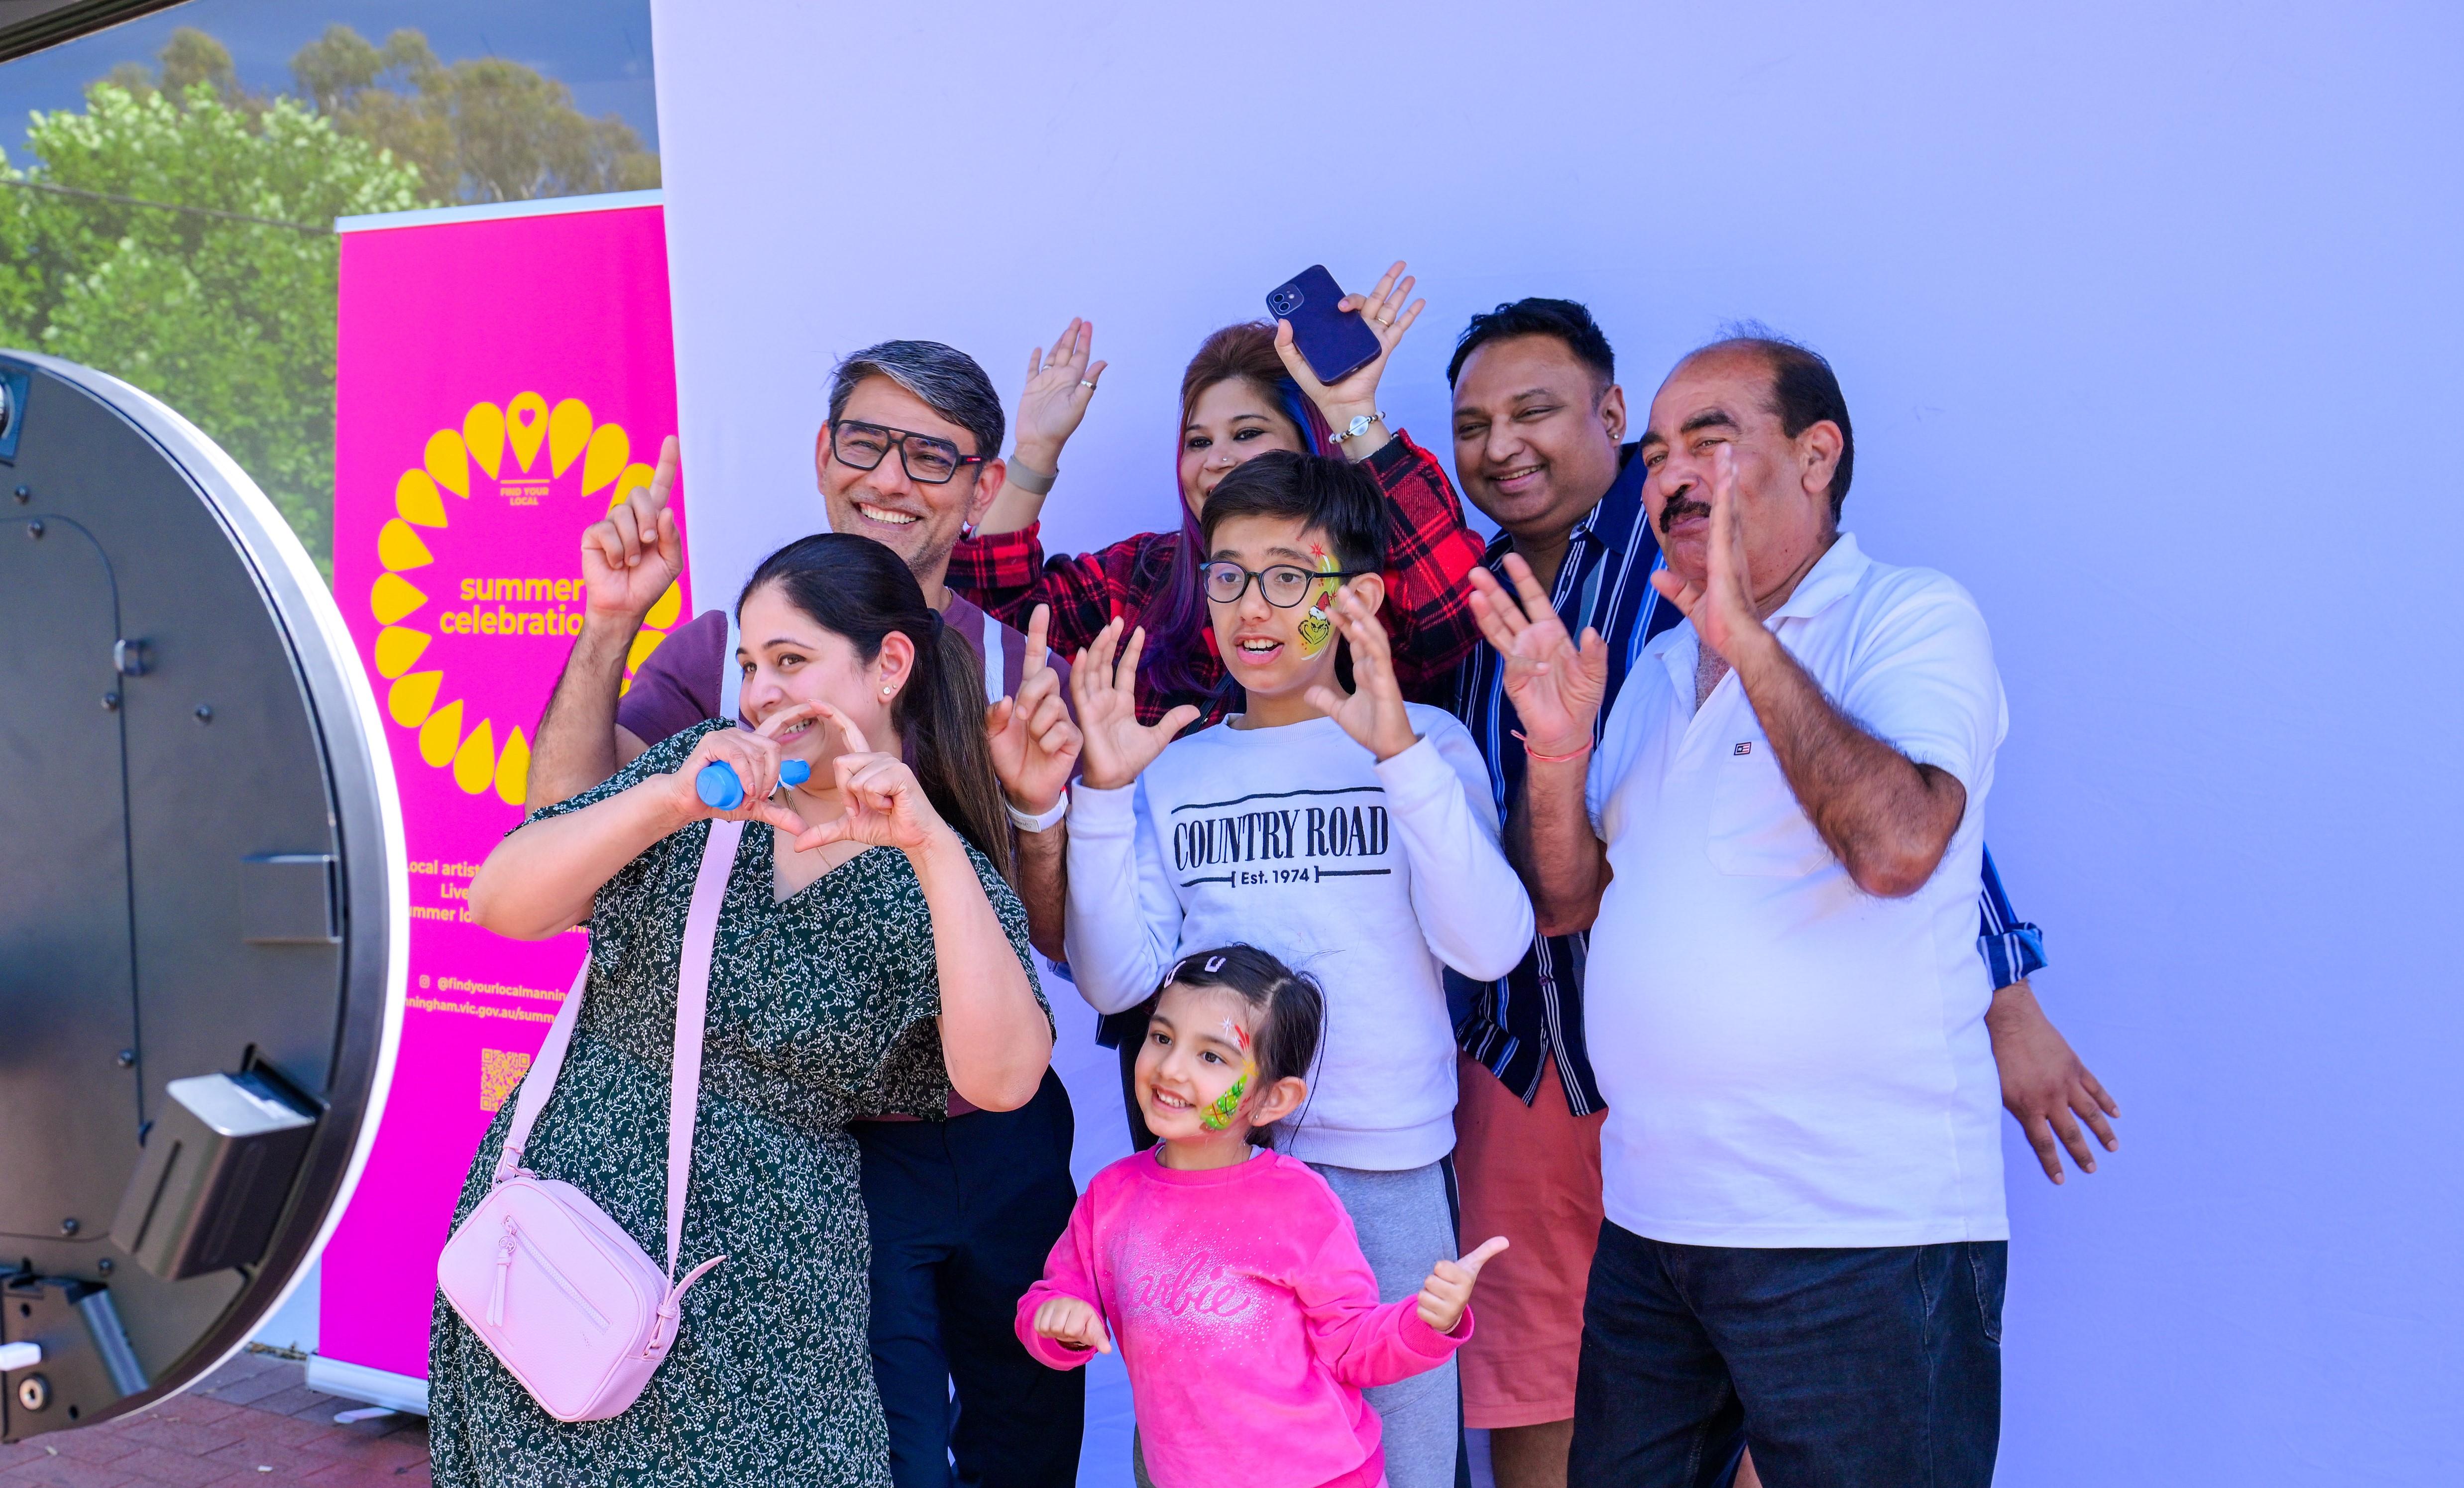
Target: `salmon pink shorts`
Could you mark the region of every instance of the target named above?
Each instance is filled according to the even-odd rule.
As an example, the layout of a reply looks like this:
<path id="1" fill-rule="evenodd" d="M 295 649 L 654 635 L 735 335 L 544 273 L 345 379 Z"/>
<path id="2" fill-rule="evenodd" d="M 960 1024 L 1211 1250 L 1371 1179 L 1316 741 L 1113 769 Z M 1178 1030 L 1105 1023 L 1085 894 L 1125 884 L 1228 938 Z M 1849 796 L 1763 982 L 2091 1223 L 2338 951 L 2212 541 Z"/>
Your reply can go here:
<path id="1" fill-rule="evenodd" d="M 1456 1162 L 1463 1249 L 1503 1233 L 1511 1247 L 1482 1269 L 1473 1299 L 1479 1326 L 1458 1355 L 1467 1427 L 1493 1430 L 1569 1420 L 1573 1417 L 1587 1279 L 1603 1217 L 1600 1136 L 1605 1111 L 1579 1119 L 1572 1114 L 1558 1075 L 1551 1068 L 1529 1108 L 1477 1061 L 1460 1055 Z"/>

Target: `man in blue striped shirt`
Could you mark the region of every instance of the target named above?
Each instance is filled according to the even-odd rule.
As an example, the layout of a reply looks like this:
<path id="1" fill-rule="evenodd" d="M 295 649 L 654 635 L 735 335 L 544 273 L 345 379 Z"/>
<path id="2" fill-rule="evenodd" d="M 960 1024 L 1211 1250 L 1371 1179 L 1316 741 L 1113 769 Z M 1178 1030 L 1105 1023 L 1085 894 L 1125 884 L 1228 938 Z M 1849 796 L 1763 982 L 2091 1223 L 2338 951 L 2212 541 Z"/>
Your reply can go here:
<path id="1" fill-rule="evenodd" d="M 1462 1354 L 1466 1424 L 1488 1430 L 1499 1488 L 1563 1488 L 1585 1278 L 1600 1223 L 1599 1124 L 1603 1107 L 1584 1043 L 1581 988 L 1587 934 L 1541 938 L 1507 978 L 1489 984 L 1449 983 L 1463 1054 L 1457 1147 L 1464 1233 L 1512 1233 L 1516 1244 L 1484 1274 L 1482 1331 Z M 1643 465 L 1623 441 L 1627 414 L 1609 343 L 1581 304 L 1531 298 L 1473 317 L 1451 361 L 1457 474 L 1463 493 L 1503 529 L 1483 560 L 1495 572 L 1509 550 L 1528 561 L 1573 635 L 1595 628 L 1611 648 L 1604 721 L 1644 643 L 1683 617 L 1648 581 L 1662 558 L 1642 508 Z M 2110 1151 L 2116 1106 L 2040 1010 L 2025 978 L 2045 964 L 2038 931 L 2012 911 L 1989 853 L 1979 888 L 1980 948 L 1997 988 L 1989 1020 L 2005 1099 L 2054 1183 L 2062 1182 L 2061 1149 L 2093 1172 L 2093 1150 L 2077 1123 L 2083 1119 Z M 1521 790 L 1526 758 L 1495 651 L 1483 646 L 1462 665 L 1454 706 L 1483 751 L 1502 816 Z"/>

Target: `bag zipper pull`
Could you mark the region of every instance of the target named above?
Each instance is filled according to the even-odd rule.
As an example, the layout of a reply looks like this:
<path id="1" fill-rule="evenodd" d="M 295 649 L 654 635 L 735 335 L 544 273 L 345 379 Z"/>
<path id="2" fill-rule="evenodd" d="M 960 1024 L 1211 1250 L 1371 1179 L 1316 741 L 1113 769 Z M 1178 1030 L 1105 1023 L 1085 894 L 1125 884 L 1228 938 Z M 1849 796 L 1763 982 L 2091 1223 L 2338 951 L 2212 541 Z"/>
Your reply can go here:
<path id="1" fill-rule="evenodd" d="M 517 1243 L 517 1231 L 514 1218 L 510 1214 L 505 1219 L 504 1233 L 497 1248 L 495 1274 L 487 1313 L 487 1321 L 491 1327 L 501 1327 L 504 1321 L 504 1305 L 510 1269 Z"/>

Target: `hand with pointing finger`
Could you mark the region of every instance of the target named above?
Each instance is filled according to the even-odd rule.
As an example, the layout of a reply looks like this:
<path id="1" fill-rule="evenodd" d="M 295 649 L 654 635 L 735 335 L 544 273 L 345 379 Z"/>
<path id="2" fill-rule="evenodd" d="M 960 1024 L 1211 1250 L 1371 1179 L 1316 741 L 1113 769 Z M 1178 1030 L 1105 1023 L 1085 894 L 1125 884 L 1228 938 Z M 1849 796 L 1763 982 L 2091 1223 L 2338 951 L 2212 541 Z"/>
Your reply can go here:
<path id="1" fill-rule="evenodd" d="M 655 471 L 649 487 L 635 488 L 602 520 L 584 530 L 580 546 L 587 613 L 590 617 L 637 626 L 682 572 L 681 543 L 670 499 L 679 469 L 679 444 L 672 434 L 664 440 Z"/>
<path id="2" fill-rule="evenodd" d="M 1439 1260 L 1419 1296 L 1417 1311 L 1421 1320 L 1440 1334 L 1452 1334 L 1466 1311 L 1478 1275 L 1486 1262 L 1508 1248 L 1508 1239 L 1496 1235 L 1456 1261 Z"/>
<path id="3" fill-rule="evenodd" d="M 1037 816 L 1051 809 L 1067 788 L 1084 742 L 1062 699 L 1059 674 L 1048 665 L 1047 635 L 1049 606 L 1037 605 L 1032 612 L 1025 641 L 1026 658 L 1017 694 L 993 703 L 987 712 L 987 729 L 995 771 L 1012 807 Z"/>

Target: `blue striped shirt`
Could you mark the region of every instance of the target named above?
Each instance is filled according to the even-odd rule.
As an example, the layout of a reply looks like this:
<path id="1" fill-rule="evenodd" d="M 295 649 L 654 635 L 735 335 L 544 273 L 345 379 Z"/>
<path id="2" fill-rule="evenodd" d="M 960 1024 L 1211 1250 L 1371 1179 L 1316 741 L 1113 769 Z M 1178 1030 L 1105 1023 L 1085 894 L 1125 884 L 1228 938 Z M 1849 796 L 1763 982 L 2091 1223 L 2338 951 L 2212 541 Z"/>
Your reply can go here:
<path id="1" fill-rule="evenodd" d="M 1583 1116 L 1604 1108 L 1586 1049 L 1580 998 L 1589 934 L 1537 938 L 1522 963 L 1503 980 L 1477 984 L 1449 971 L 1448 984 L 1460 1046 L 1529 1103 L 1548 1067 L 1555 1067 L 1573 1114 Z M 1572 635 L 1594 627 L 1609 645 L 1609 677 L 1595 729 L 1604 724 L 1635 660 L 1650 639 L 1683 618 L 1648 582 L 1662 558 L 1640 501 L 1644 467 L 1629 444 L 1617 477 L 1604 497 L 1573 530 L 1551 600 Z M 1466 724 L 1487 764 L 1493 794 L 1501 815 L 1509 811 L 1522 787 L 1526 756 L 1513 731 L 1519 726 L 1494 650 L 1484 645 L 1467 657 L 1457 673 L 1453 711 Z M 1998 988 L 2046 965 L 2039 929 L 2016 918 L 1988 850 L 1981 882 L 1979 949 Z M 1486 549 L 1483 564 L 1499 573 L 1511 539 L 1502 533 Z"/>

